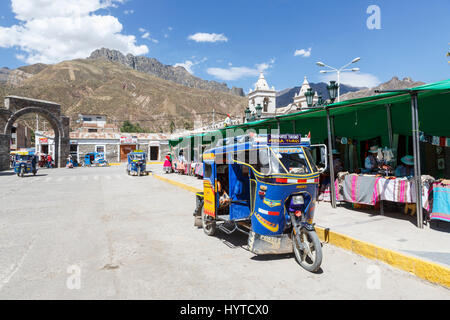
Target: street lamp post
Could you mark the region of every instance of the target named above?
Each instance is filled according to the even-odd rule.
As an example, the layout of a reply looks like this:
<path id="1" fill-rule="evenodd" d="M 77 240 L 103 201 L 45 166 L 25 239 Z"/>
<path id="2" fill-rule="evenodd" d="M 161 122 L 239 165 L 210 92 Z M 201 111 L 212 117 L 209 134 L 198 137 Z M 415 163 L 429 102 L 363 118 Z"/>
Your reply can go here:
<path id="1" fill-rule="evenodd" d="M 259 120 L 261 118 L 262 110 L 263 109 L 261 105 L 259 104 L 255 107 L 256 113 L 256 115 Z"/>
<path id="2" fill-rule="evenodd" d="M 248 106 L 245 110 L 245 116 L 246 122 L 249 122 L 250 118 L 251 111 L 250 110 Z"/>
<path id="3" fill-rule="evenodd" d="M 354 59 L 349 63 L 338 69 L 332 67 L 327 65 L 320 61 L 316 63 L 318 66 L 322 67 L 326 67 L 332 70 L 322 70 L 319 72 L 323 74 L 327 73 L 336 72 L 337 74 L 337 82 L 338 88 L 337 97 L 337 101 L 340 102 L 340 73 L 343 72 L 347 71 L 356 72 L 360 70 L 359 68 L 344 69 L 347 67 L 351 64 L 358 62 L 360 59 L 360 57 L 358 57 Z"/>
<path id="4" fill-rule="evenodd" d="M 309 108 L 313 107 L 313 100 L 315 93 L 311 88 L 308 88 L 306 92 L 304 94 L 306 98 L 306 102 Z"/>
<path id="5" fill-rule="evenodd" d="M 331 84 L 327 85 L 327 89 L 330 97 L 331 103 L 334 103 L 337 95 L 339 100 L 339 95 L 338 97 L 339 91 L 339 84 L 335 84 L 337 83 L 334 81 L 330 81 L 330 83 Z"/>

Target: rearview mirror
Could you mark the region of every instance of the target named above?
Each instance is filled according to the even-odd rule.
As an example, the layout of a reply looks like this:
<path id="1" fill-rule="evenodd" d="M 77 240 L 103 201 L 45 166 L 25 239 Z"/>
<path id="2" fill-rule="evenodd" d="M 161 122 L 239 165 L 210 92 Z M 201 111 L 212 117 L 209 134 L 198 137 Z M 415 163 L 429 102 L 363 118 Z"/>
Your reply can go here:
<path id="1" fill-rule="evenodd" d="M 315 145 L 311 145 L 310 147 L 313 152 L 312 151 L 315 161 L 315 163 L 320 173 L 322 173 L 327 170 L 328 165 L 328 161 L 327 146 L 324 144 L 319 144 Z"/>

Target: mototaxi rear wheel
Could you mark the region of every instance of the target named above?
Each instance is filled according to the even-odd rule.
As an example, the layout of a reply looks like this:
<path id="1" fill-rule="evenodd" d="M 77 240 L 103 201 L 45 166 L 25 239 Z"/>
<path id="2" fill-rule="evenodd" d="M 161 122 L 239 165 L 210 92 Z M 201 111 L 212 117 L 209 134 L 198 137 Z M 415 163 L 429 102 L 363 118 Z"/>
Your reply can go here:
<path id="1" fill-rule="evenodd" d="M 202 209 L 201 213 L 202 227 L 204 231 L 208 236 L 212 236 L 215 234 L 216 230 L 216 223 L 210 216 L 206 215 L 203 208 Z"/>

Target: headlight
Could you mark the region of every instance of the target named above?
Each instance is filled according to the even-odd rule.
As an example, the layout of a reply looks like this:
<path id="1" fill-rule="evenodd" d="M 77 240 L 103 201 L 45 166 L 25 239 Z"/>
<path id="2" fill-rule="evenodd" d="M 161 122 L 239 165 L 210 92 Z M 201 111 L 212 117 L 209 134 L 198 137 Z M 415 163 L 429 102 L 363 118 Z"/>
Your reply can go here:
<path id="1" fill-rule="evenodd" d="M 303 205 L 304 203 L 304 199 L 302 195 L 297 195 L 292 198 L 292 201 L 294 205 Z"/>

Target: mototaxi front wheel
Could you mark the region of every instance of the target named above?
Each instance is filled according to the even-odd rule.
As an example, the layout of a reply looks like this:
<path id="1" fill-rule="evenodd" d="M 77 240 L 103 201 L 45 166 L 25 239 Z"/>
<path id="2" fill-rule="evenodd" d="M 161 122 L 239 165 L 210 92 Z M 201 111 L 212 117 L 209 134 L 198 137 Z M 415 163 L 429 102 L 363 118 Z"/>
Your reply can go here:
<path id="1" fill-rule="evenodd" d="M 292 233 L 293 250 L 297 261 L 299 265 L 308 271 L 312 272 L 316 272 L 320 268 L 322 261 L 322 246 L 317 234 L 314 230 L 308 230 L 305 228 L 300 228 L 300 234 L 294 234 L 294 230 Z"/>

